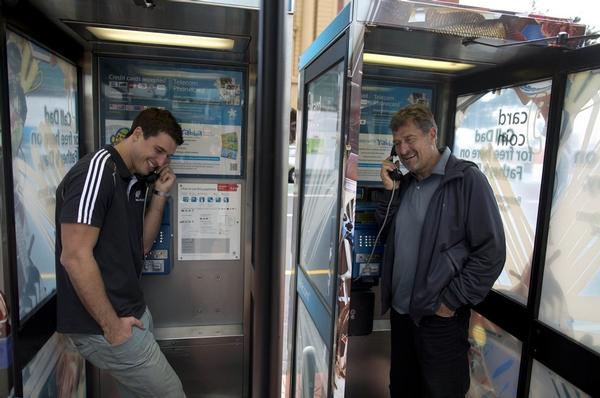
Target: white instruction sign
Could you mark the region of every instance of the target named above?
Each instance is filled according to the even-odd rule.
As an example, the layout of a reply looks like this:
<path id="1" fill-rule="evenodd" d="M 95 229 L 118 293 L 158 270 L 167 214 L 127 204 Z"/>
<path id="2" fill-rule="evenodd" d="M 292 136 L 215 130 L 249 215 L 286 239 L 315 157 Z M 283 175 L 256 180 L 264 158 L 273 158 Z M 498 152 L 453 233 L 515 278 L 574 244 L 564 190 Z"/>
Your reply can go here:
<path id="1" fill-rule="evenodd" d="M 192 183 L 178 183 L 178 260 L 235 260 L 240 258 L 241 214 L 241 184 Z"/>

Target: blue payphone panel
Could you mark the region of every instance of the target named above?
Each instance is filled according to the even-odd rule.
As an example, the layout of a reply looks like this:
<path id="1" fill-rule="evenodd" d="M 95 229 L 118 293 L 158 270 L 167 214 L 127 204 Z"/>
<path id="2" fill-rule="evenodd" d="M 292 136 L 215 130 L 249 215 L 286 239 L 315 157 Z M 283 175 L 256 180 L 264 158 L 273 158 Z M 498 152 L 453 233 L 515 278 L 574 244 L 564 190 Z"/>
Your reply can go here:
<path id="1" fill-rule="evenodd" d="M 145 259 L 142 274 L 156 274 L 161 275 L 169 274 L 171 270 L 172 256 L 172 231 L 170 217 L 170 199 L 165 205 L 163 213 L 163 217 L 159 231 L 152 247 Z"/>
<path id="2" fill-rule="evenodd" d="M 376 206 L 373 202 L 363 201 L 358 201 L 356 205 L 355 214 L 354 245 L 353 268 L 353 279 L 360 279 L 362 282 L 375 284 L 380 274 L 381 264 L 383 253 L 383 245 L 380 241 L 375 246 L 375 242 L 379 229 L 375 217 L 375 212 Z"/>

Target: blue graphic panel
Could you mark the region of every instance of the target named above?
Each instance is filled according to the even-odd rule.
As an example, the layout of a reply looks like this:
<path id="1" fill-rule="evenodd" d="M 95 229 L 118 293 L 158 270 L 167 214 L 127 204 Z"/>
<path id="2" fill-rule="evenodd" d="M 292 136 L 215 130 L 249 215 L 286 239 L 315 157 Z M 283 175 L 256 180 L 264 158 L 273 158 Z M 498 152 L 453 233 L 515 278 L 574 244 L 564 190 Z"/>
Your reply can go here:
<path id="1" fill-rule="evenodd" d="M 136 115 L 141 111 L 150 107 L 155 107 L 169 110 L 182 126 L 184 142 L 171 159 L 171 166 L 177 174 L 238 177 L 242 174 L 243 158 L 242 133 L 245 116 L 245 75 L 243 71 L 230 68 L 215 68 L 159 62 L 101 58 L 99 66 L 101 86 L 101 141 L 106 144 L 115 144 L 127 134 Z"/>

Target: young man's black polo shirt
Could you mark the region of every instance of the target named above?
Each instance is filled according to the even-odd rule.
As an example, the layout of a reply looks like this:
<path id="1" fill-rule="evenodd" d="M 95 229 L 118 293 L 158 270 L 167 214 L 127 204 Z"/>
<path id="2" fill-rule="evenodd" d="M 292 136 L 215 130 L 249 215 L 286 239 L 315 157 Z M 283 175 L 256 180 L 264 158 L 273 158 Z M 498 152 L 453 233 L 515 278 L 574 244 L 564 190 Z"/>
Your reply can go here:
<path id="1" fill-rule="evenodd" d="M 62 249 L 61 234 L 61 224 L 70 223 L 88 224 L 100 229 L 98 240 L 93 252 L 94 257 L 98 265 L 108 298 L 112 304 L 118 316 L 133 316 L 139 319 L 145 310 L 145 302 L 139 281 L 143 260 L 143 220 L 145 200 L 147 193 L 147 183 L 138 180 L 131 174 L 117 151 L 113 147 L 108 146 L 81 159 L 67 174 L 57 189 L 56 212 L 56 232 L 57 316 L 57 331 L 67 333 L 102 334 L 101 328 L 84 307 L 77 295 L 64 268 L 60 263 L 60 254 Z"/>

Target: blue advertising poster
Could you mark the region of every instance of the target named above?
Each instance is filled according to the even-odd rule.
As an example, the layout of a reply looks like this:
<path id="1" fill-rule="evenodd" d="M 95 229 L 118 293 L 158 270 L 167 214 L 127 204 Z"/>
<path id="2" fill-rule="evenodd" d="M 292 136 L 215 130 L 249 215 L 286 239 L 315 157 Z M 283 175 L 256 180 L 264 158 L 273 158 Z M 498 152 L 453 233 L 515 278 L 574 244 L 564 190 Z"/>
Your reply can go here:
<path id="1" fill-rule="evenodd" d="M 429 87 L 408 86 L 393 82 L 369 79 L 364 79 L 362 87 L 359 150 L 358 177 L 359 181 L 367 181 L 380 182 L 379 174 L 382 160 L 389 156 L 392 146 L 392 135 L 389 127 L 389 123 L 393 115 L 401 108 L 411 104 L 422 103 L 432 107 L 433 89 Z"/>
<path id="2" fill-rule="evenodd" d="M 55 191 L 62 178 L 78 159 L 77 88 L 77 71 L 75 66 L 17 34 L 7 31 L 7 54 L 11 141 L 12 153 L 19 303 L 20 320 L 25 317 L 56 290 L 56 283 L 54 254 L 55 236 Z"/>
<path id="3" fill-rule="evenodd" d="M 240 176 L 242 172 L 242 126 L 244 119 L 244 73 L 239 70 L 220 68 L 220 69 L 159 62 L 114 59 L 102 58 L 100 62 L 101 106 L 101 139 L 104 144 L 114 144 L 126 135 L 135 116 L 141 111 L 152 106 L 171 111 L 182 127 L 184 142 L 171 158 L 171 165 L 176 174 L 214 176 Z"/>

